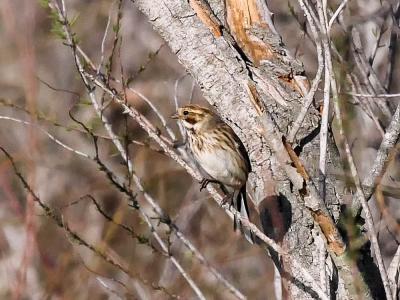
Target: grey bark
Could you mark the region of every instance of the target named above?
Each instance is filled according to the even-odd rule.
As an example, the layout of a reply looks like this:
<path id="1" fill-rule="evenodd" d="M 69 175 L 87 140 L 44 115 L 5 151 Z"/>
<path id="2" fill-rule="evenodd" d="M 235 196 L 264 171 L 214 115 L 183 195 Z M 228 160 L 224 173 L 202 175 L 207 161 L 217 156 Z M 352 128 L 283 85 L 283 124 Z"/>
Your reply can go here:
<path id="1" fill-rule="evenodd" d="M 255 111 L 250 103 L 247 87 L 247 82 L 260 83 L 260 73 L 263 80 L 275 87 L 287 104 L 286 108 L 277 103 L 267 91 L 262 96 L 264 103 L 277 126 L 283 134 L 287 133 L 291 123 L 295 120 L 303 104 L 301 95 L 278 80 L 278 76 L 289 73 L 296 76 L 302 76 L 304 72 L 301 64 L 292 58 L 280 44 L 280 40 L 278 36 L 261 32 L 255 33 L 282 54 L 282 61 L 266 62 L 257 67 L 257 75 L 248 66 L 243 58 L 225 37 L 215 38 L 208 29 L 193 12 L 187 1 L 178 0 L 160 1 L 139 0 L 133 2 L 147 17 L 154 28 L 169 45 L 182 64 L 194 78 L 201 89 L 206 99 L 232 127 L 244 143 L 250 156 L 253 172 L 249 179 L 256 203 L 260 210 L 265 231 L 278 239 L 282 238 L 284 244 L 288 251 L 305 266 L 316 279 L 320 277 L 321 263 L 317 258 L 319 249 L 313 239 L 312 232 L 314 222 L 297 191 L 293 189 L 277 160 L 267 146 L 267 142 L 259 132 L 260 125 Z M 301 157 L 313 178 L 318 178 L 318 161 L 315 156 L 320 152 L 317 131 L 320 116 L 315 108 L 311 108 L 298 135 L 301 149 Z M 338 217 L 340 203 L 336 196 L 336 189 L 339 185 L 330 178 L 327 182 L 327 204 L 334 218 Z M 288 288 L 292 299 L 312 299 L 315 295 L 307 286 L 288 280 Z M 282 210 L 284 232 L 278 233 L 271 223 L 272 217 L 265 208 L 270 200 Z M 339 165 L 339 154 L 331 147 L 328 162 L 328 169 Z M 220 1 L 210 1 L 210 5 L 221 20 L 223 12 Z M 340 281 L 337 293 L 338 299 L 345 299 L 346 294 Z M 297 274 L 292 270 L 288 270 L 298 281 L 302 281 L 301 274 Z M 258 85 L 260 91 L 264 90 L 262 86 Z"/>

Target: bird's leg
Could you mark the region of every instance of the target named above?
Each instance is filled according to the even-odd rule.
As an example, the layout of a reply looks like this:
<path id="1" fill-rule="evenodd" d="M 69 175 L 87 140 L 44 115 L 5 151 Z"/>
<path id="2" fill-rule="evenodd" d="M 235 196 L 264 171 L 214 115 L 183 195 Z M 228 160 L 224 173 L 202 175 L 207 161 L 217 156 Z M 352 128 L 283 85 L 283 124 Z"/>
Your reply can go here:
<path id="1" fill-rule="evenodd" d="M 224 194 L 224 196 L 221 202 L 221 206 L 225 205 L 230 199 L 230 208 L 233 204 L 234 194 L 230 194 L 224 185 L 220 182 L 216 180 L 212 179 L 203 178 L 200 183 L 201 184 L 200 191 L 201 191 L 205 188 L 206 188 L 209 183 L 214 183 L 219 184 L 220 189 L 221 189 Z"/>
<path id="2" fill-rule="evenodd" d="M 229 193 L 225 186 L 223 186 L 222 184 L 220 185 L 221 189 L 225 195 L 222 200 L 221 202 L 221 206 L 225 205 L 230 199 L 230 203 L 229 208 L 233 205 L 233 202 L 234 194 Z"/>
<path id="3" fill-rule="evenodd" d="M 229 193 L 225 187 L 223 186 L 221 186 L 222 189 L 225 194 L 225 195 L 221 203 L 221 206 L 225 205 L 228 201 L 230 199 L 229 210 L 232 206 L 240 212 L 240 203 L 237 198 L 238 198 L 240 191 L 238 190 L 234 190 L 233 193 Z"/>
<path id="4" fill-rule="evenodd" d="M 216 180 L 211 179 L 203 178 L 200 182 L 201 185 L 200 190 L 201 191 L 206 188 L 209 183 L 216 183 L 221 184 Z"/>

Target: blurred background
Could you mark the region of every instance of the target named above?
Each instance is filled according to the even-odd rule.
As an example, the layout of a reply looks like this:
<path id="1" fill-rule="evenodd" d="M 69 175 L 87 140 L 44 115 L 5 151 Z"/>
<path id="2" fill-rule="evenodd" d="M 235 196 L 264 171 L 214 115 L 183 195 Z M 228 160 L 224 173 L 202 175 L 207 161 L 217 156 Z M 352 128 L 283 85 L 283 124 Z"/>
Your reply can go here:
<path id="1" fill-rule="evenodd" d="M 194 298 L 193 292 L 165 255 L 160 254 L 159 247 L 136 210 L 130 207 L 126 197 L 116 189 L 93 161 L 67 150 L 50 139 L 47 132 L 74 149 L 93 156 L 95 152 L 93 140 L 82 127 L 70 118 L 69 113 L 88 126 L 98 137 L 99 154 L 104 163 L 117 174 L 125 176 L 126 168 L 90 104 L 86 90 L 77 72 L 71 51 L 53 30 L 49 10 L 40 6 L 38 1 L 2 0 L 0 4 L 0 145 L 12 154 L 17 166 L 41 200 L 60 214 L 67 225 L 101 251 L 106 251 L 132 272 L 130 277 L 74 241 L 38 208 L 15 175 L 9 160 L 0 154 L 0 299 L 166 299 L 176 296 L 186 299 Z M 145 190 L 152 195 L 213 266 L 250 299 L 274 299 L 274 273 L 271 261 L 260 247 L 251 245 L 232 229 L 232 222 L 205 192 L 199 192 L 199 184 L 157 148 L 135 122 L 125 116 L 117 105 L 110 104 L 104 112 L 112 122 L 113 128 L 126 143 L 137 174 L 142 180 Z M 150 119 L 161 131 L 166 132 L 158 118 L 138 93 L 148 98 L 166 118 L 168 124 L 180 139 L 180 134 L 175 122 L 167 117 L 175 111 L 174 97 L 182 104 L 190 102 L 207 105 L 199 89 L 168 48 L 130 1 L 123 1 L 120 37 L 116 50 L 113 77 L 126 79 L 132 89 L 126 92 L 127 101 Z M 113 47 L 118 4 L 105 0 L 66 0 L 67 10 L 80 45 L 95 64 L 106 63 Z M 304 32 L 305 19 L 295 1 L 270 0 L 269 7 L 274 12 L 277 29 L 291 53 L 303 63 L 310 79 L 315 75 L 317 64 L 314 45 Z M 372 67 L 384 82 L 388 55 L 386 47 L 375 49 L 369 41 L 376 40 L 378 31 L 382 32 L 381 43 L 385 44 L 392 36 L 381 27 L 391 16 L 371 14 L 383 7 L 378 0 L 352 1 L 344 15 L 345 20 L 360 20 L 363 45 L 367 54 L 375 53 Z M 346 117 L 347 131 L 361 176 L 365 175 L 372 163 L 382 136 L 376 125 L 359 106 L 349 101 Z M 234 297 L 171 234 L 170 249 L 210 299 L 229 299 Z M 388 260 L 397 248 L 399 235 L 397 195 L 392 193 L 392 197 L 385 197 L 384 205 L 390 213 L 392 224 L 383 218 L 381 206 L 373 203 L 375 218 L 384 254 Z M 141 242 L 112 222 L 107 221 L 87 195 L 91 195 L 107 213 L 120 223 L 130 226 L 143 238 Z M 398 168 L 395 158 L 384 182 L 397 190 Z M 391 93 L 398 93 L 398 65 L 395 54 L 392 78 L 388 87 Z M 334 26 L 334 40 L 345 54 L 345 33 Z M 103 35 L 110 17 L 109 31 L 104 43 L 104 59 L 101 54 Z M 157 229 L 168 239 L 168 227 L 160 223 Z M 331 175 L 347 177 L 341 167 L 337 166 L 337 173 Z M 322 98 L 320 92 L 315 99 L 318 104 Z M 340 2 L 330 1 L 334 9 Z M 394 98 L 389 100 L 394 106 L 398 101 Z M 144 203 L 138 193 L 138 203 Z"/>

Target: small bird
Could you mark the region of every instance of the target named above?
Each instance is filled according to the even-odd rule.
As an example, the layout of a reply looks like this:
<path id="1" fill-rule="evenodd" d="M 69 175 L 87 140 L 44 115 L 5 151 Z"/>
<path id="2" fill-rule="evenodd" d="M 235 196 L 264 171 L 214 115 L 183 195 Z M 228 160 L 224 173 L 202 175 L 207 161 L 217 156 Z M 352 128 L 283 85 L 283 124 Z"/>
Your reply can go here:
<path id="1" fill-rule="evenodd" d="M 220 184 L 221 188 L 231 199 L 231 204 L 240 212 L 242 216 L 249 219 L 249 211 L 246 196 L 246 184 L 249 172 L 251 172 L 250 161 L 244 146 L 231 127 L 224 122 L 212 111 L 204 107 L 196 105 L 187 105 L 178 109 L 176 113 L 171 118 L 180 120 L 185 128 L 187 134 L 189 147 L 198 165 L 207 173 L 208 177 L 202 180 L 200 190 L 204 188 L 211 182 Z M 253 237 L 250 231 L 243 229 L 239 220 L 235 218 L 234 223 L 234 230 L 239 227 L 249 241 L 253 244 Z"/>

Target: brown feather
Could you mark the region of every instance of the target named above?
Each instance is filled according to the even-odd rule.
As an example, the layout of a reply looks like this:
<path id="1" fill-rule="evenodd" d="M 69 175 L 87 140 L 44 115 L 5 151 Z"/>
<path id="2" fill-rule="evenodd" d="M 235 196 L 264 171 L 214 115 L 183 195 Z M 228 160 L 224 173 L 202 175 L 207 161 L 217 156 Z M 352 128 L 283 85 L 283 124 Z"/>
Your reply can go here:
<path id="1" fill-rule="evenodd" d="M 249 158 L 243 144 L 230 126 L 222 121 L 215 113 L 208 109 L 197 105 L 188 105 L 178 109 L 177 115 L 186 129 L 189 146 L 198 165 L 207 173 L 210 180 L 218 181 L 225 187 L 224 189 L 233 193 L 232 198 L 232 202 L 235 208 L 244 216 L 248 218 L 249 214 L 246 198 L 246 182 L 251 168 Z M 252 241 L 252 236 L 250 232 L 243 230 L 239 221 L 235 218 L 234 225 L 242 230 L 249 241 Z"/>

